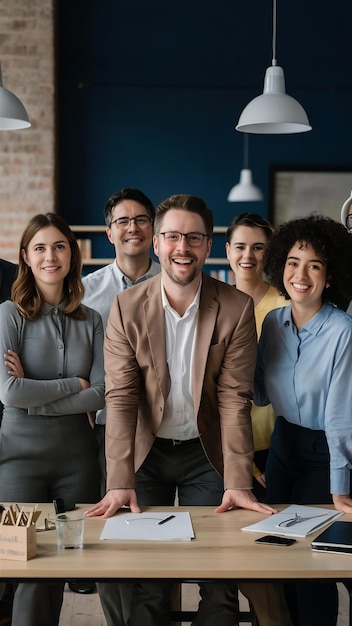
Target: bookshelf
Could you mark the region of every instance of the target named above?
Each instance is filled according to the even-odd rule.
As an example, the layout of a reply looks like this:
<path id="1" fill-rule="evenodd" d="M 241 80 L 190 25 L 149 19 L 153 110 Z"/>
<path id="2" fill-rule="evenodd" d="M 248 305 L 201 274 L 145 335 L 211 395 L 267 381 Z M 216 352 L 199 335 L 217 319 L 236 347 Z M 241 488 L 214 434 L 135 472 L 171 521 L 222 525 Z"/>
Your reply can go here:
<path id="1" fill-rule="evenodd" d="M 103 225 L 71 225 L 71 230 L 76 234 L 78 242 L 87 242 L 86 247 L 84 243 L 80 244 L 84 266 L 103 266 L 113 262 L 114 258 L 112 257 L 99 257 L 91 256 L 93 247 L 92 245 L 92 237 L 85 237 L 81 238 L 80 235 L 105 235 L 106 227 Z M 215 266 L 228 266 L 228 261 L 226 257 L 209 257 L 205 262 L 206 265 Z M 214 236 L 226 234 L 227 226 L 214 226 Z"/>

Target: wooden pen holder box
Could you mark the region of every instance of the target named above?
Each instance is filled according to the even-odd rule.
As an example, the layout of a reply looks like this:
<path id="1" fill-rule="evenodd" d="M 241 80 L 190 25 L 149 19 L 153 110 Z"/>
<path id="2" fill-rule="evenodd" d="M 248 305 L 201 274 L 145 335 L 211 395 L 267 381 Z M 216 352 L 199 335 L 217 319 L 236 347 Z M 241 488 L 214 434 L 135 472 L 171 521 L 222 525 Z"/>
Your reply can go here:
<path id="1" fill-rule="evenodd" d="M 4 525 L 0 525 L 0 559 L 26 561 L 34 557 L 37 553 L 36 530 L 36 525 L 31 523 L 28 527 L 24 526 L 20 526 L 3 524 Z"/>

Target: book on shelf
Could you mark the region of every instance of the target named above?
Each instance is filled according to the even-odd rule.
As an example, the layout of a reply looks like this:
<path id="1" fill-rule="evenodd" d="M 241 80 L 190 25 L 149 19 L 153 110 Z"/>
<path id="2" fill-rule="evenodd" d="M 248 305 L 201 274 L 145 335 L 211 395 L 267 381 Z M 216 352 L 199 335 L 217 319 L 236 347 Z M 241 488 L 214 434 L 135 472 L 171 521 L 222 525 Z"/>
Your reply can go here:
<path id="1" fill-rule="evenodd" d="M 216 279 L 229 284 L 232 285 L 235 283 L 235 277 L 234 272 L 230 269 L 221 269 L 217 270 L 213 269 L 210 272 L 210 276 Z"/>
<path id="2" fill-rule="evenodd" d="M 92 241 L 91 239 L 87 239 L 77 238 L 77 243 L 81 253 L 82 260 L 87 260 L 92 258 Z"/>

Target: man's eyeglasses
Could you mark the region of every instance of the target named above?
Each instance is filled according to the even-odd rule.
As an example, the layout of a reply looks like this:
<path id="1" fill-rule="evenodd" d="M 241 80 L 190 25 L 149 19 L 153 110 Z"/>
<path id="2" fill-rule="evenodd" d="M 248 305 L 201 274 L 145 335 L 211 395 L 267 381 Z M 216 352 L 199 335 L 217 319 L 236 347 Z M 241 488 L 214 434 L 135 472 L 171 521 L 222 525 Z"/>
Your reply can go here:
<path id="1" fill-rule="evenodd" d="M 127 217 L 123 217 L 117 218 L 110 223 L 110 227 L 114 224 L 116 224 L 118 228 L 127 228 L 129 227 L 131 222 L 134 222 L 137 227 L 143 227 L 151 223 L 151 218 L 147 215 L 138 215 L 138 216 L 131 218 Z"/>
<path id="2" fill-rule="evenodd" d="M 184 236 L 187 242 L 190 247 L 199 247 L 202 245 L 204 238 L 207 238 L 209 236 L 207 234 L 199 233 L 200 232 L 181 233 L 177 231 L 169 231 L 165 232 L 158 233 L 164 237 L 164 240 L 167 245 L 172 246 L 177 244 L 181 242 L 181 241 Z"/>
<path id="3" fill-rule="evenodd" d="M 352 230 L 352 214 L 348 214 L 350 215 L 347 215 L 346 220 L 346 226 L 348 230 Z"/>

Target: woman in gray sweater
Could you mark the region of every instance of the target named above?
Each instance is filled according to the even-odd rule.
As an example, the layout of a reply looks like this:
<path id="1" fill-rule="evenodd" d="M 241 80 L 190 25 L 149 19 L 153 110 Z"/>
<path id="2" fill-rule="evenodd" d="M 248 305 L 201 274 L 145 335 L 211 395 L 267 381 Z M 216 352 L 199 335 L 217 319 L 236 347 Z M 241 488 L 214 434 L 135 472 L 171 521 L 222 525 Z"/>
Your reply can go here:
<path id="1" fill-rule="evenodd" d="M 25 502 L 51 502 L 55 497 L 71 502 L 96 502 L 99 498 L 99 470 L 95 437 L 92 426 L 94 422 L 92 413 L 104 406 L 103 330 L 100 314 L 81 304 L 84 291 L 81 280 L 81 258 L 75 237 L 66 222 L 58 215 L 49 213 L 33 217 L 24 232 L 20 245 L 18 276 L 13 285 L 12 300 L 0 304 L 0 343 L 4 361 L 0 369 L 0 398 L 5 407 L 0 434 L 0 501 Z M 15 593 L 12 626 L 54 626 L 58 625 L 63 593 L 63 583 L 25 583 L 18 585 Z"/>

